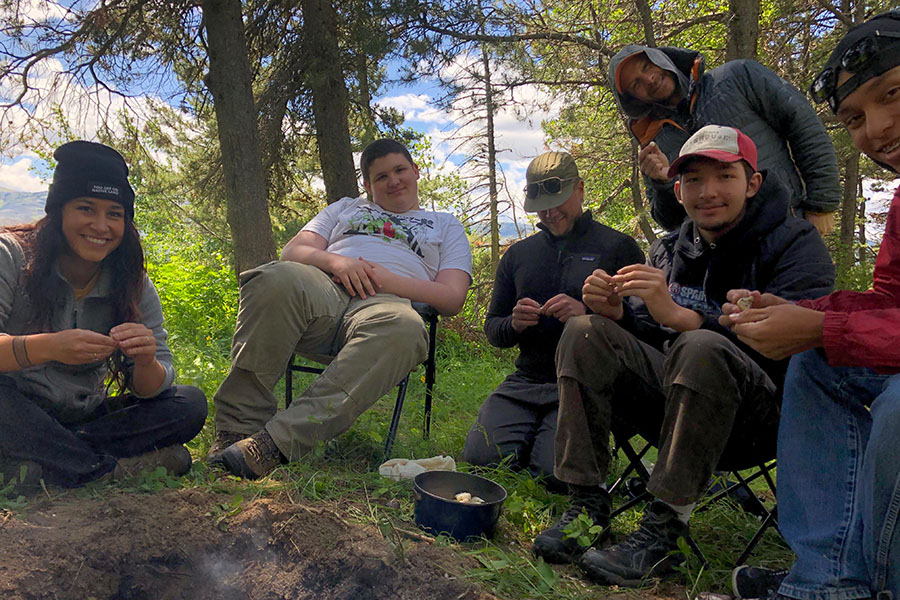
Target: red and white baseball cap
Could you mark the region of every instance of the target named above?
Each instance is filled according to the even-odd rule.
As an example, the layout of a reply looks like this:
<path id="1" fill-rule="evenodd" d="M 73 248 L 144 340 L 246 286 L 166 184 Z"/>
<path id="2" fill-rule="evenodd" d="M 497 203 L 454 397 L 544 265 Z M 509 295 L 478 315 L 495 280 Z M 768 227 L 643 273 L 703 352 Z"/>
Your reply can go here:
<path id="1" fill-rule="evenodd" d="M 668 176 L 673 179 L 680 171 L 681 166 L 692 157 L 701 156 L 724 162 L 746 161 L 753 170 L 757 172 L 757 149 L 752 139 L 736 128 L 717 125 L 707 125 L 697 131 L 685 142 L 680 151 L 679 156 L 671 165 L 668 171 Z"/>

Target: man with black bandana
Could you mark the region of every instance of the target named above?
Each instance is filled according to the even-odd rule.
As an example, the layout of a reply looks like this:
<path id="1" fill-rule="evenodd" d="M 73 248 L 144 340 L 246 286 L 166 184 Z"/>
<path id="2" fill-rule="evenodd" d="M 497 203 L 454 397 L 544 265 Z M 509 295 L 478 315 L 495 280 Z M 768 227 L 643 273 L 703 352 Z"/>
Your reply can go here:
<path id="1" fill-rule="evenodd" d="M 900 597 L 900 352 L 896 349 L 900 333 L 900 188 L 891 203 L 874 271 L 873 287 L 866 292 L 840 291 L 812 300 L 787 301 L 772 295 L 746 289 L 731 290 L 720 321 L 758 352 L 779 360 L 792 356 L 785 383 L 778 443 L 778 490 L 779 529 L 798 557 L 788 573 L 743 566 L 734 572 L 734 591 L 737 599 L 766 596 L 772 600 L 852 600 L 873 597 L 883 600 Z M 827 102 L 859 150 L 892 173 L 900 173 L 900 11 L 894 8 L 850 29 L 837 45 L 810 90 L 818 102 Z M 738 311 L 734 303 L 738 298 L 753 297 L 751 309 Z"/>
<path id="2" fill-rule="evenodd" d="M 791 192 L 790 211 L 811 221 L 823 235 L 833 227 L 833 212 L 840 203 L 840 185 L 835 151 L 823 125 L 802 93 L 755 60 L 734 60 L 706 73 L 704 58 L 699 52 L 679 48 L 651 48 L 631 43 L 610 59 L 609 82 L 621 111 L 628 117 L 628 129 L 641 145 L 639 161 L 654 219 L 667 230 L 678 229 L 686 214 L 673 194 L 674 181 L 667 175 L 669 163 L 676 158 L 684 142 L 704 125 L 713 124 L 735 127 L 748 135 L 759 149 L 760 168 L 778 176 Z"/>

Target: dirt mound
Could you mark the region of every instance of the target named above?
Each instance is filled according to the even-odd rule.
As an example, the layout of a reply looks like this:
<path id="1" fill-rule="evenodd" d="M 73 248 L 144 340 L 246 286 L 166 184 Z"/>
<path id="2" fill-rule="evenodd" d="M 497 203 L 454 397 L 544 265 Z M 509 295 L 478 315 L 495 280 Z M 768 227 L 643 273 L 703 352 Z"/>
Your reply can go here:
<path id="1" fill-rule="evenodd" d="M 395 545 L 387 542 L 377 528 L 345 522 L 334 512 L 262 499 L 240 506 L 240 512 L 228 518 L 225 531 L 216 524 L 230 498 L 196 490 L 184 490 L 152 495 L 124 495 L 101 499 L 65 499 L 19 517 L 0 517 L 0 598 L 31 599 L 161 600 L 166 599 L 214 600 L 299 599 L 348 600 L 387 599 L 486 600 L 491 597 L 455 577 L 465 567 L 451 550 L 408 538 Z"/>

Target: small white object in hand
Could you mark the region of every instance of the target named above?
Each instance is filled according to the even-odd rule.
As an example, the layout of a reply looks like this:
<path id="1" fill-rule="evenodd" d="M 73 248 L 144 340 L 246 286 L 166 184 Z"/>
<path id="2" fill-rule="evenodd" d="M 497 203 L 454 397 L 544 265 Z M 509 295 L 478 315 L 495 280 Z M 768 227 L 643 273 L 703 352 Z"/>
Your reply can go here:
<path id="1" fill-rule="evenodd" d="M 739 298 L 736 302 L 736 304 L 740 309 L 742 311 L 751 308 L 753 301 L 752 295 Z"/>

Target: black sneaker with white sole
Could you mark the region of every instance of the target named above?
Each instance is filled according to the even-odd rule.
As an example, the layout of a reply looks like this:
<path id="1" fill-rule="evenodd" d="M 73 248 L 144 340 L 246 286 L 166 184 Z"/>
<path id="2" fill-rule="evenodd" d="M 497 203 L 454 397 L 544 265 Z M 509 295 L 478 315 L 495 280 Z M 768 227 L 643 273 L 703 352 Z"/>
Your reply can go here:
<path id="1" fill-rule="evenodd" d="M 732 592 L 735 600 L 754 600 L 764 598 L 776 592 L 790 570 L 778 570 L 745 565 L 741 565 L 734 569 L 732 576 Z"/>

